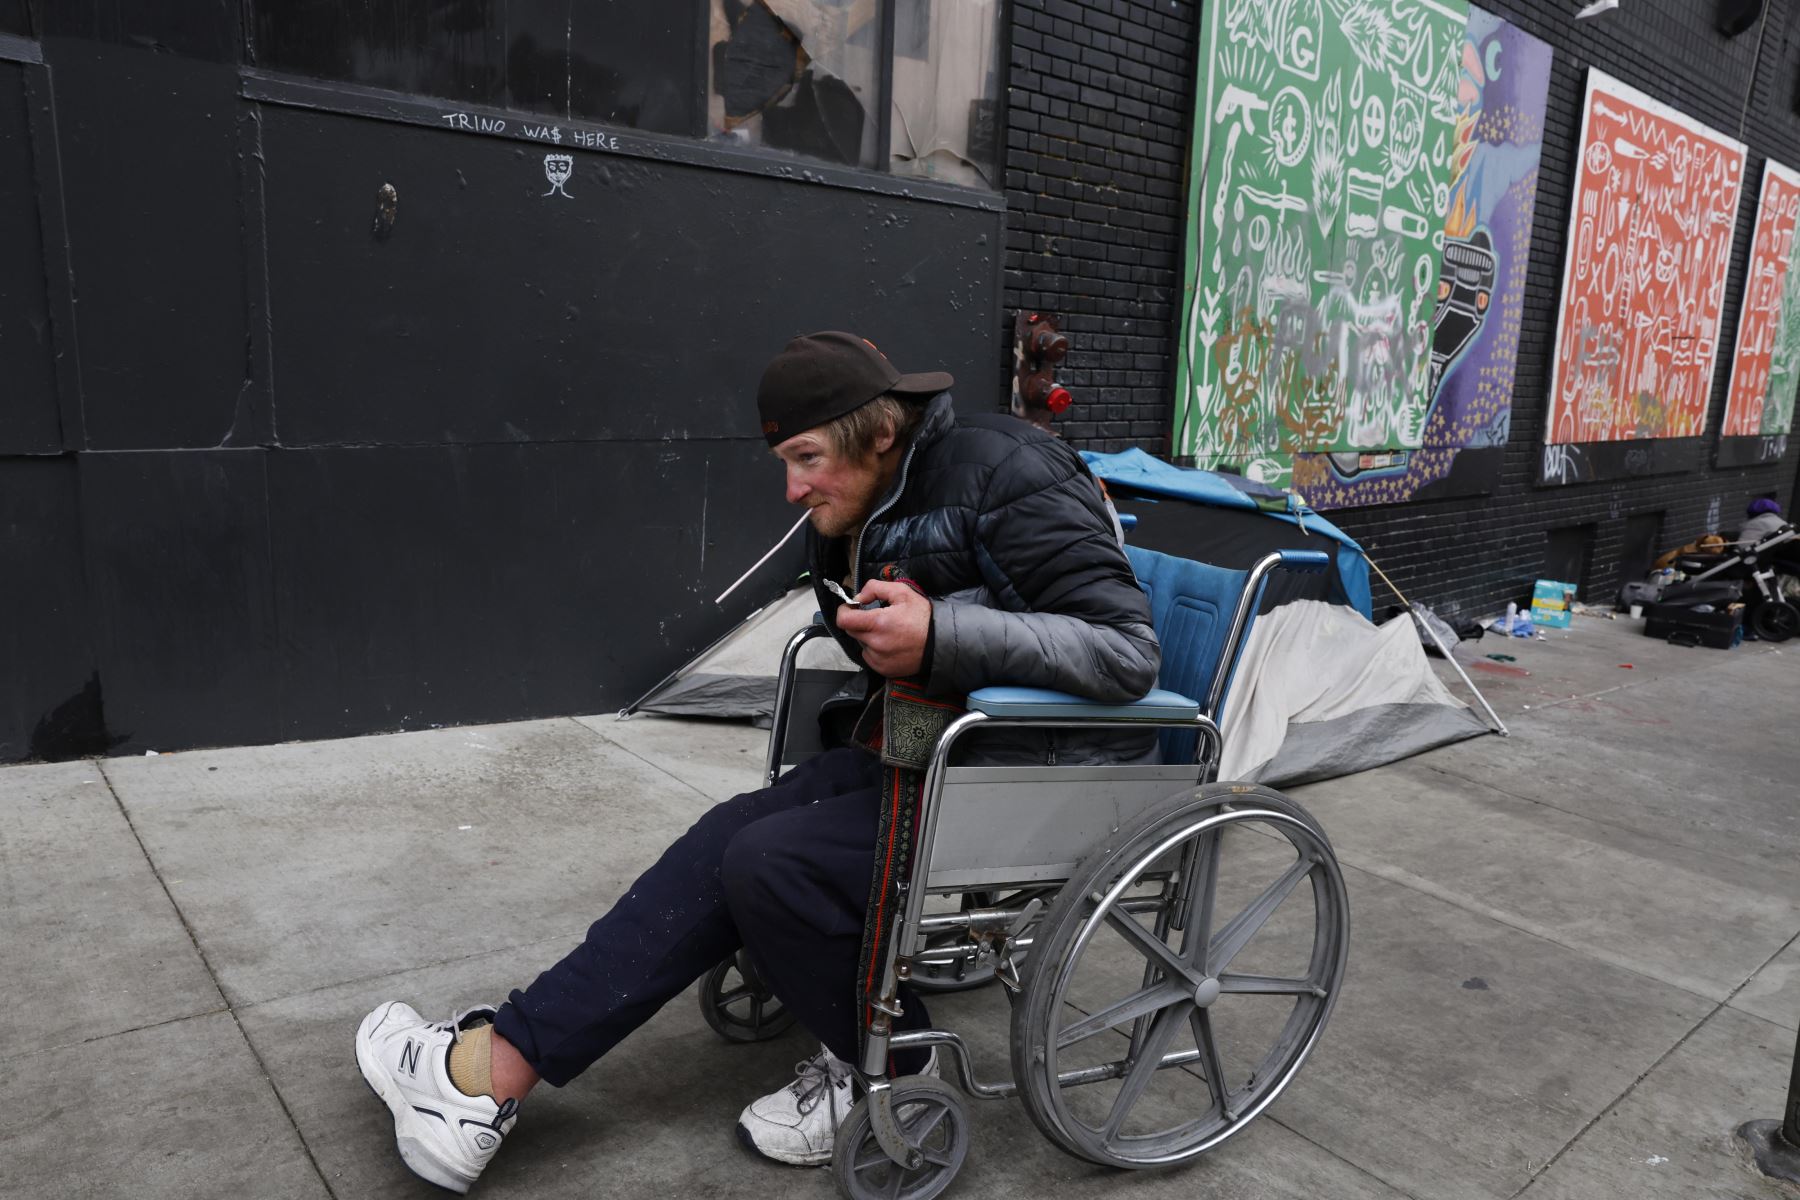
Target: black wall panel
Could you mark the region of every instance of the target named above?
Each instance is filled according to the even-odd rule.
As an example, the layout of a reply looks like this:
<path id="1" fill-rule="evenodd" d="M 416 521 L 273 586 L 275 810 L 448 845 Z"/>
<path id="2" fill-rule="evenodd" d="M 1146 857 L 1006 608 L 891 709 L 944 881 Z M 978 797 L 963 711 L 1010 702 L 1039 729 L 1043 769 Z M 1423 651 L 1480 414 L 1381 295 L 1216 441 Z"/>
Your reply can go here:
<path id="1" fill-rule="evenodd" d="M 147 50 L 81 41 L 46 41 L 45 56 L 52 68 L 78 313 L 88 446 L 101 449 L 230 446 L 246 374 L 246 308 L 235 69 Z"/>
<path id="2" fill-rule="evenodd" d="M 0 230 L 6 234 L 0 238 L 0 383 L 6 397 L 0 403 L 0 454 L 54 454 L 62 449 L 56 390 L 54 350 L 46 288 L 46 276 L 25 84 L 26 66 L 0 61 Z"/>
<path id="3" fill-rule="evenodd" d="M 275 671 L 265 451 L 252 449 L 198 452 L 89 453 L 78 456 L 83 539 L 97 627 L 96 649 L 105 692 L 107 722 L 121 752 L 199 745 L 261 743 L 277 740 L 281 680 Z"/>
<path id="4" fill-rule="evenodd" d="M 276 420 L 283 445 L 753 436 L 755 382 L 763 364 L 794 333 L 849 327 L 878 342 L 904 370 L 949 368 L 986 407 L 996 404 L 992 310 L 1001 214 L 898 197 L 874 197 L 757 176 L 576 151 L 573 177 L 554 195 L 544 172 L 545 150 L 510 141 L 266 105 L 263 111 Z M 385 183 L 397 190 L 397 214 L 386 238 L 373 233 L 378 192 Z"/>
<path id="5" fill-rule="evenodd" d="M 62 37 L 138 47 L 160 54 L 234 64 L 239 59 L 242 39 L 239 21 L 241 0 L 35 0 L 38 22 L 37 32 L 46 37 Z"/>
<path id="6" fill-rule="evenodd" d="M 0 459 L 0 667 L 6 686 L 0 690 L 0 762 L 31 758 L 67 758 L 106 750 L 102 704 L 89 637 L 91 627 L 81 551 L 75 460 L 71 457 Z"/>
<path id="7" fill-rule="evenodd" d="M 782 586 L 776 566 L 721 610 L 710 602 L 789 527 L 794 514 L 782 500 L 782 472 L 759 441 L 682 444 L 624 442 L 278 451 L 270 456 L 272 531 L 285 710 L 282 736 L 299 738 L 613 709 L 623 705 Z"/>

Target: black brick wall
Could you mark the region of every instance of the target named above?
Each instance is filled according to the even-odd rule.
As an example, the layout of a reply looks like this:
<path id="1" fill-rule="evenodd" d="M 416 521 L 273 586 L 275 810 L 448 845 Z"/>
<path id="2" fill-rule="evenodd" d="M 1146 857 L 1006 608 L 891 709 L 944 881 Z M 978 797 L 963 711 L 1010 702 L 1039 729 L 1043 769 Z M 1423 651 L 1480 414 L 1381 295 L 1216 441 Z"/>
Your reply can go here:
<path id="1" fill-rule="evenodd" d="M 1011 86 L 1005 180 L 1009 206 L 1004 304 L 1007 320 L 1019 309 L 1051 311 L 1061 316 L 1074 346 L 1058 377 L 1078 398 L 1061 427 L 1064 436 L 1084 447 L 1116 451 L 1133 445 L 1166 455 L 1170 440 L 1174 329 L 1180 292 L 1183 210 L 1197 10 L 1192 4 L 1127 0 L 1015 0 L 1012 15 Z"/>
<path id="2" fill-rule="evenodd" d="M 1800 117 L 1793 108 L 1800 79 L 1800 0 L 1771 0 L 1758 56 L 1759 29 L 1728 40 L 1713 29 L 1714 0 L 1623 0 L 1617 11 L 1574 22 L 1575 0 L 1484 0 L 1482 6 L 1551 44 L 1554 55 L 1510 439 L 1500 484 L 1489 496 L 1348 510 L 1331 514 L 1410 595 L 1452 614 L 1493 612 L 1543 574 L 1552 531 L 1592 524 L 1595 542 L 1580 583 L 1587 598 L 1607 599 L 1617 588 L 1626 522 L 1634 516 L 1663 513 L 1659 546 L 1673 546 L 1718 526 L 1735 527 L 1749 498 L 1772 494 L 1791 505 L 1800 455 L 1799 436 L 1782 462 L 1754 468 L 1715 469 L 1710 464 L 1722 413 L 1764 158 L 1800 168 Z M 1074 345 L 1061 377 L 1077 397 L 1061 431 L 1078 446 L 1112 451 L 1132 444 L 1165 456 L 1169 450 L 1186 170 L 1200 6 L 1183 0 L 1014 0 L 1006 184 L 1009 205 L 1005 309 L 1043 309 L 1065 315 Z M 1750 152 L 1707 429 L 1705 467 L 1688 474 L 1560 487 L 1538 486 L 1545 396 L 1564 258 L 1571 177 L 1588 66 L 1593 66 L 1748 144 Z"/>

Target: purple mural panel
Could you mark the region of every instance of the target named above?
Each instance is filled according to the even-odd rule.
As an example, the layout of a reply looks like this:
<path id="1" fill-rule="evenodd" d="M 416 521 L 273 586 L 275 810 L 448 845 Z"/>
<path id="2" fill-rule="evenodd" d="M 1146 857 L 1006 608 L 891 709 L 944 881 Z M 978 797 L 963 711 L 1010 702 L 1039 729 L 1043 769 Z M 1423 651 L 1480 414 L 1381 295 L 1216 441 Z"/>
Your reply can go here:
<path id="1" fill-rule="evenodd" d="M 1489 13 L 1470 8 L 1458 87 L 1455 144 L 1448 148 L 1453 167 L 1442 242 L 1431 359 L 1433 397 L 1421 448 L 1296 455 L 1292 483 L 1315 508 L 1328 509 L 1406 501 L 1422 488 L 1448 479 L 1459 454 L 1503 447 L 1510 431 L 1510 408 L 1522 314 L 1552 54 L 1548 45 Z"/>

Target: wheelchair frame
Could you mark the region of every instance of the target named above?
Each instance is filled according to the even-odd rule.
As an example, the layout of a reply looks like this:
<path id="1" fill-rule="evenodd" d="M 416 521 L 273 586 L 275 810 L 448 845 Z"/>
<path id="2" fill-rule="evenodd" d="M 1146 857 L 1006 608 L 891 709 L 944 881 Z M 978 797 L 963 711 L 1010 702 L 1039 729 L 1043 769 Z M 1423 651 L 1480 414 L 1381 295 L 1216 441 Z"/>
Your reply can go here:
<path id="1" fill-rule="evenodd" d="M 925 774 L 910 878 L 898 882 L 899 899 L 876 994 L 867 998 L 876 1014 L 864 1033 L 856 1074 L 866 1097 L 867 1125 L 881 1151 L 901 1170 L 926 1168 L 922 1150 L 908 1142 L 896 1111 L 895 1081 L 886 1075 L 888 1056 L 896 1050 L 945 1046 L 966 1092 L 979 1097 L 1018 1096 L 1025 1080 L 981 1082 L 961 1035 L 944 1028 L 894 1032 L 900 989 L 917 966 L 992 962 L 1015 1000 L 1023 988 L 1016 957 L 1033 946 L 1033 922 L 1045 921 L 1046 905 L 1091 855 L 1159 802 L 1185 795 L 1198 805 L 1183 832 L 1179 862 L 1170 848 L 1156 860 L 1166 876 L 1201 869 L 1196 855 L 1207 852 L 1216 881 L 1219 834 L 1227 823 L 1248 819 L 1275 826 L 1300 848 L 1301 870 L 1286 887 L 1314 874 L 1320 905 L 1332 901 L 1333 963 L 1320 965 L 1317 940 L 1309 979 L 1330 968 L 1331 995 L 1312 985 L 1323 1007 L 1300 1042 L 1283 1051 L 1292 1064 L 1251 1110 L 1233 1114 L 1220 1081 L 1208 1083 L 1230 1127 L 1210 1140 L 1161 1161 L 1185 1161 L 1238 1131 L 1285 1088 L 1321 1033 L 1341 977 L 1349 930 L 1343 884 L 1323 831 L 1298 805 L 1260 787 L 1210 788 L 1222 753 L 1221 711 L 1268 579 L 1279 568 L 1319 573 L 1330 564 L 1324 551 L 1272 552 L 1255 564 L 1238 599 L 1204 701 L 1187 701 L 1192 713 L 1133 715 L 1130 706 L 1097 705 L 1076 697 L 1043 692 L 1025 713 L 976 693 L 936 746 Z M 973 733 L 1001 728 L 1042 730 L 1150 728 L 1188 730 L 1197 734 L 1193 762 L 1170 765 L 963 767 L 949 763 L 958 743 Z M 828 631 L 819 620 L 790 637 L 782 655 L 764 781 L 772 784 L 782 770 L 802 648 Z M 1038 825 L 1001 865 L 983 869 L 940 849 L 939 838 L 947 823 L 956 827 L 952 845 L 992 847 L 994 833 L 1016 829 L 1015 818 L 1030 809 Z M 1012 904 L 926 915 L 928 895 L 1016 891 Z M 1055 1075 L 1057 1089 L 1126 1076 L 1128 1061 Z M 1159 1054 L 1155 1071 L 1204 1060 L 1205 1050 Z M 1127 912 L 1172 901 L 1126 899 L 1122 882 L 1107 900 Z M 1045 820 L 1042 814 L 1060 792 L 1070 801 L 1066 814 L 1090 820 Z M 960 806 L 946 823 L 946 796 L 981 792 L 981 806 Z M 1054 1132 L 1033 1108 L 1033 1118 L 1064 1150 L 1095 1157 Z M 1138 1017 L 1132 1035 L 1133 1056 L 1146 1049 L 1146 1018 Z M 950 948 L 928 946 L 928 939 L 962 933 L 968 940 Z M 1178 987 L 1220 988 L 1189 970 Z M 1201 1062 L 1211 1081 L 1221 1069 L 1215 1043 L 1210 1061 Z M 919 1194 L 936 1195 L 961 1164 L 960 1152 L 937 1187 Z M 861 1195 L 840 1171 L 839 1186 L 847 1195 Z M 1145 972 L 1145 989 L 1157 975 L 1154 958 Z M 1111 805 L 1094 803 L 1096 788 L 1112 799 Z M 1072 957 L 1063 967 L 1063 986 L 1075 965 Z M 1150 1159 L 1118 1165 L 1159 1165 Z M 1260 918 L 1265 922 L 1287 891 Z M 948 1105 L 935 1091 L 926 1100 Z"/>

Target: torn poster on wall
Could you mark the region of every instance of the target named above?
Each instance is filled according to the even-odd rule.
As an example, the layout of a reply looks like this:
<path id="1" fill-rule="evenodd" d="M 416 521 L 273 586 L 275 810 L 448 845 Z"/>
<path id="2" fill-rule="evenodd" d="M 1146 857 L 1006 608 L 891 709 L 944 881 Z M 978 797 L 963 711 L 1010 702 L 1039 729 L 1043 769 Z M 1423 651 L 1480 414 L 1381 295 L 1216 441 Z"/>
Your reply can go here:
<path id="1" fill-rule="evenodd" d="M 1600 72 L 1589 70 L 1545 436 L 1546 445 L 1698 437 L 1705 422 L 1745 157 L 1742 145 Z"/>
<path id="2" fill-rule="evenodd" d="M 1458 449 L 1505 439 L 1550 57 L 1549 47 L 1481 10 L 1439 0 L 1220 0 L 1208 8 L 1197 91 L 1196 130 L 1201 142 L 1190 181 L 1186 273 L 1177 372 L 1176 453 L 1276 484 L 1297 483 L 1319 508 L 1400 500 L 1446 474 Z"/>
<path id="3" fill-rule="evenodd" d="M 1726 437 L 1769 437 L 1787 434 L 1792 424 L 1796 394 L 1800 384 L 1800 270 L 1795 270 L 1796 226 L 1800 218 L 1800 173 L 1771 160 L 1765 166 L 1721 436 Z"/>

